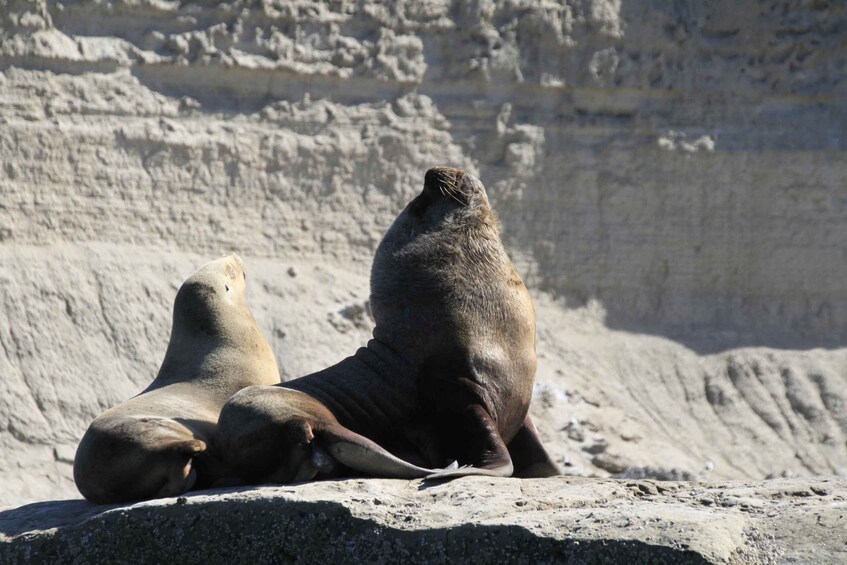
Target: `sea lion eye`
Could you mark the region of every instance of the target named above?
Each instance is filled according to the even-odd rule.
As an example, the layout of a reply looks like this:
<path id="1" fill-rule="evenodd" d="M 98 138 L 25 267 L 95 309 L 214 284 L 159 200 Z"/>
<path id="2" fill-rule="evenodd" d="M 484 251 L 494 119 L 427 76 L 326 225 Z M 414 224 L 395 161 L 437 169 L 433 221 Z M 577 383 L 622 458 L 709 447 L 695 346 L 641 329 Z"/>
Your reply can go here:
<path id="1" fill-rule="evenodd" d="M 225 284 L 225 288 L 228 293 L 230 289 L 230 288 L 228 284 Z"/>

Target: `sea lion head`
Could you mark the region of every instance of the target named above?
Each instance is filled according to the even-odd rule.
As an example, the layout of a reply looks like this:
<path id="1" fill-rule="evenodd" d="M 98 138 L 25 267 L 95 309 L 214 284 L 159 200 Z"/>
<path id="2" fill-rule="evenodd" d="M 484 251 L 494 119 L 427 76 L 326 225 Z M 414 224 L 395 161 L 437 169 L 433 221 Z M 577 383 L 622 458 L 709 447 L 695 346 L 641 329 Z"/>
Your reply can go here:
<path id="1" fill-rule="evenodd" d="M 246 274 L 242 260 L 235 254 L 229 254 L 204 265 L 188 278 L 179 289 L 174 304 L 173 332 L 183 332 L 194 335 L 223 336 L 231 332 L 236 321 L 240 320 L 254 324 L 254 320 L 247 305 L 245 296 Z"/>
<path id="2" fill-rule="evenodd" d="M 425 175 L 423 191 L 410 202 L 398 220 L 404 219 L 412 234 L 416 233 L 415 228 L 426 230 L 440 229 L 446 224 L 472 221 L 474 226 L 481 222 L 496 227 L 496 218 L 490 206 L 484 186 L 478 178 L 462 170 L 448 167 L 436 167 L 428 170 Z"/>
<path id="3" fill-rule="evenodd" d="M 412 362 L 446 346 L 440 339 L 466 332 L 456 325 L 466 325 L 468 301 L 476 301 L 487 294 L 485 286 L 503 278 L 502 270 L 512 268 L 500 243 L 497 219 L 489 203 L 485 188 L 477 177 L 458 169 L 447 167 L 435 167 L 425 173 L 423 190 L 409 203 L 390 227 L 377 249 L 372 267 L 370 307 L 376 323 L 375 338 L 399 350 Z"/>
<path id="4" fill-rule="evenodd" d="M 468 251 L 462 245 L 480 236 L 484 238 L 499 237 L 497 219 L 489 203 L 485 188 L 478 178 L 462 170 L 448 167 L 436 167 L 426 171 L 423 190 L 412 200 L 395 220 L 383 238 L 376 252 L 372 275 L 381 273 L 383 264 L 398 254 L 416 254 L 419 260 L 429 249 L 443 257 L 451 252 L 460 253 Z M 452 240 L 454 244 L 445 246 L 445 240 Z"/>
<path id="5" fill-rule="evenodd" d="M 324 405 L 313 398 L 301 392 L 280 387 L 249 386 L 234 394 L 221 411 L 216 439 L 216 444 L 222 455 L 238 476 L 252 483 L 266 481 L 282 483 L 310 481 L 320 474 L 327 475 L 335 469 L 335 462 L 315 440 L 315 424 L 320 429 L 334 418 Z"/>
<path id="6" fill-rule="evenodd" d="M 74 463 L 74 479 L 77 486 L 86 499 L 96 503 L 112 503 L 175 496 L 193 488 L 197 477 L 192 458 L 207 448 L 205 442 L 191 437 L 190 432 L 172 419 L 153 416 L 129 416 L 131 417 L 100 418 L 93 423 L 79 444 Z"/>

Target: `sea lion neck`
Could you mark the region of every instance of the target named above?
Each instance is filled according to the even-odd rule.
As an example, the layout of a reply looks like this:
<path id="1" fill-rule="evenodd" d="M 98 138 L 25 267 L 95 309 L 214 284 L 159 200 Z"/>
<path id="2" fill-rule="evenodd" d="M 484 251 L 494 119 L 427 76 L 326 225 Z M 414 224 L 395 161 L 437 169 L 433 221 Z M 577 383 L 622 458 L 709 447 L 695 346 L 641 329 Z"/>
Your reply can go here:
<path id="1" fill-rule="evenodd" d="M 395 350 L 376 339 L 371 339 L 365 347 L 360 347 L 355 354 L 332 366 L 315 373 L 284 382 L 279 386 L 305 393 L 321 402 L 342 425 L 376 440 L 396 438 L 397 433 L 394 424 L 411 416 L 417 398 L 416 387 L 417 367 L 409 363 Z"/>
<path id="2" fill-rule="evenodd" d="M 365 348 L 360 349 L 359 354 L 362 360 L 378 373 L 382 375 L 393 375 L 397 378 L 412 378 L 415 376 L 417 369 L 409 360 L 388 344 L 375 337 L 369 341 Z"/>

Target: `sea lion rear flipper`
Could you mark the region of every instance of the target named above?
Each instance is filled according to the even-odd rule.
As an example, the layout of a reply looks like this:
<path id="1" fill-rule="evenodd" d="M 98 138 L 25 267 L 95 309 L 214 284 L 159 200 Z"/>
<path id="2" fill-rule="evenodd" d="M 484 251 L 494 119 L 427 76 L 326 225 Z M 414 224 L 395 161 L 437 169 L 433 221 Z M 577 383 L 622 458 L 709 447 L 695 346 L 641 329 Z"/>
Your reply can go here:
<path id="1" fill-rule="evenodd" d="M 540 478 L 560 475 L 561 473 L 554 461 L 544 447 L 537 430 L 527 414 L 522 426 L 515 437 L 507 446 L 515 467 L 514 476 L 521 478 Z"/>
<path id="2" fill-rule="evenodd" d="M 514 468 L 510 454 L 500 435 L 496 424 L 482 406 L 478 404 L 473 404 L 466 409 L 465 415 L 466 419 L 464 431 L 470 435 L 469 448 L 471 466 L 463 466 L 456 469 L 445 469 L 427 476 L 425 480 L 440 480 L 472 475 L 507 477 L 512 476 Z"/>
<path id="3" fill-rule="evenodd" d="M 316 432 L 316 439 L 321 442 L 328 453 L 339 462 L 355 470 L 374 476 L 381 477 L 410 479 L 421 478 L 436 472 L 436 470 L 423 468 L 407 462 L 395 456 L 373 441 L 338 424 L 332 424 L 321 430 Z"/>

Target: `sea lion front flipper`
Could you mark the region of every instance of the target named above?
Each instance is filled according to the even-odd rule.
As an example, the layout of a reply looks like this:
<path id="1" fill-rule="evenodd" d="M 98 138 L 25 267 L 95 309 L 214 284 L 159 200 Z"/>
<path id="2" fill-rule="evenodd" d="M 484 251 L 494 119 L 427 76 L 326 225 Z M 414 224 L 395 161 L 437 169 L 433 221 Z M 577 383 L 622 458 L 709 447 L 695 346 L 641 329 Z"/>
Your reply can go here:
<path id="1" fill-rule="evenodd" d="M 543 445 L 537 430 L 531 420 L 529 415 L 527 415 L 522 426 L 515 437 L 507 446 L 515 467 L 514 476 L 521 478 L 540 478 L 556 476 L 562 473 Z"/>
<path id="2" fill-rule="evenodd" d="M 477 403 L 467 407 L 465 414 L 466 421 L 464 431 L 470 435 L 468 450 L 471 456 L 467 458 L 472 464 L 468 466 L 463 466 L 456 469 L 445 469 L 427 476 L 425 480 L 441 480 L 473 475 L 504 477 L 511 477 L 514 469 L 508 449 L 499 434 L 497 426 L 483 407 Z"/>
<path id="3" fill-rule="evenodd" d="M 319 431 L 315 430 L 316 439 L 321 443 L 323 447 L 334 459 L 352 469 L 377 477 L 412 479 L 425 477 L 438 471 L 417 466 L 407 462 L 395 456 L 373 441 L 338 424 L 331 424 Z"/>

